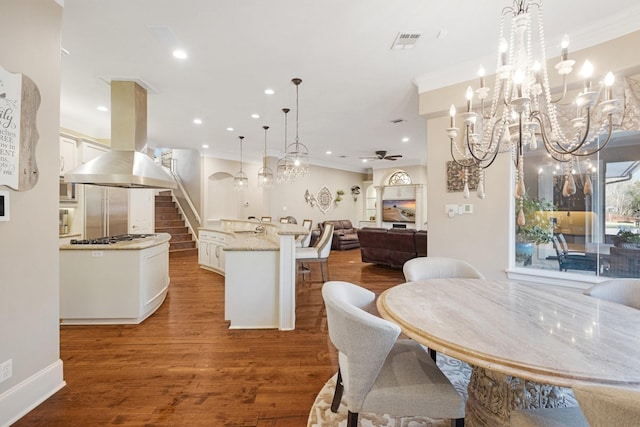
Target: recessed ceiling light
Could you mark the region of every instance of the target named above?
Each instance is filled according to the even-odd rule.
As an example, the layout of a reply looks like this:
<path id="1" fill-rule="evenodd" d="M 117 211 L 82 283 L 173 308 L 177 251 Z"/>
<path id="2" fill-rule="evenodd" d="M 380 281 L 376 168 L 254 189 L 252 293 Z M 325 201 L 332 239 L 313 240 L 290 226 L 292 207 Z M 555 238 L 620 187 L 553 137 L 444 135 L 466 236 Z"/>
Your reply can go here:
<path id="1" fill-rule="evenodd" d="M 255 113 L 250 116 L 255 119 L 261 118 L 260 117 L 260 115 L 256 113 Z"/>
<path id="2" fill-rule="evenodd" d="M 264 93 L 268 95 L 272 95 L 276 92 L 272 89 L 268 89 L 270 88 L 266 89 L 265 89 Z"/>
<path id="3" fill-rule="evenodd" d="M 364 163 L 368 162 L 368 160 L 366 159 L 362 159 L 363 164 Z"/>
<path id="4" fill-rule="evenodd" d="M 235 129 L 231 127 L 227 127 L 226 130 L 231 132 L 232 131 L 236 130 Z"/>
<path id="5" fill-rule="evenodd" d="M 404 142 L 408 142 L 409 140 L 409 138 L 407 137 L 405 137 L 400 141 Z"/>
<path id="6" fill-rule="evenodd" d="M 327 156 L 328 155 L 331 155 L 332 153 L 332 151 L 326 151 Z"/>
<path id="7" fill-rule="evenodd" d="M 209 145 L 205 144 L 204 144 L 203 143 L 202 148 L 206 148 L 204 149 L 209 148 Z"/>
<path id="8" fill-rule="evenodd" d="M 102 112 L 107 112 L 108 110 L 109 109 L 105 106 L 101 106 L 103 105 L 99 106 L 98 105 L 97 110 L 98 110 Z"/>
<path id="9" fill-rule="evenodd" d="M 199 125 L 203 123 L 202 120 L 203 119 L 198 118 L 194 118 L 193 121 L 194 124 Z"/>
<path id="10" fill-rule="evenodd" d="M 185 59 L 187 58 L 187 54 L 186 51 L 179 49 L 177 49 L 173 51 L 173 56 L 178 59 Z"/>

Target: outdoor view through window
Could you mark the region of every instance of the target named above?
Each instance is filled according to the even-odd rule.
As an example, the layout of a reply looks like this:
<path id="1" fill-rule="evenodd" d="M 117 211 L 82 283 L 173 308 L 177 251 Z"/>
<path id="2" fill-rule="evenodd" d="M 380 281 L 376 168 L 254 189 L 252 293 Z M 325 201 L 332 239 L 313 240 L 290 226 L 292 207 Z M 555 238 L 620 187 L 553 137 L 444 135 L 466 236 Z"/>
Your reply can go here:
<path id="1" fill-rule="evenodd" d="M 526 222 L 524 226 L 516 226 L 516 264 L 525 268 L 549 270 L 607 277 L 640 277 L 640 134 L 633 132 L 619 132 L 604 150 L 595 155 L 573 162 L 571 173 L 575 182 L 576 193 L 568 195 L 564 189 L 566 177 L 565 166 L 552 161 L 544 152 L 528 152 L 525 156 L 525 179 L 526 195 L 523 206 Z"/>

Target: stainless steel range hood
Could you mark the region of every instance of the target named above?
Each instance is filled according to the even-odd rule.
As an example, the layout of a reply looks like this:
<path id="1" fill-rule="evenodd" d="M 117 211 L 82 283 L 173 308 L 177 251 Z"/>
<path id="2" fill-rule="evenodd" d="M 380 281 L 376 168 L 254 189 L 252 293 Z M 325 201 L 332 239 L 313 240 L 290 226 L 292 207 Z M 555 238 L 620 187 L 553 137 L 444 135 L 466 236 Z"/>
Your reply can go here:
<path id="1" fill-rule="evenodd" d="M 176 188 L 176 182 L 152 158 L 141 152 L 146 143 L 147 133 L 147 91 L 135 82 L 127 81 L 111 81 L 111 151 L 104 154 L 70 171 L 64 175 L 65 182 L 71 182 L 106 186 L 130 188 Z"/>

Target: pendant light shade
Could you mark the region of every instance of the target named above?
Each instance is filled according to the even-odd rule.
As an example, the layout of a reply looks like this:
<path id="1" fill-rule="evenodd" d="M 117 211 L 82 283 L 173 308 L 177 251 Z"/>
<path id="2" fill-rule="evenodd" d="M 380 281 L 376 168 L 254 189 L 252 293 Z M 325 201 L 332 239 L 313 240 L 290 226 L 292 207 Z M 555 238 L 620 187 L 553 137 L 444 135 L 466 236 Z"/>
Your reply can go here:
<path id="1" fill-rule="evenodd" d="M 262 168 L 258 172 L 258 185 L 260 188 L 267 189 L 271 188 L 273 184 L 273 173 L 271 169 L 267 165 L 267 130 L 270 128 L 267 126 L 263 126 L 264 131 L 265 135 L 264 144 L 264 149 L 263 164 Z"/>
<path id="2" fill-rule="evenodd" d="M 307 147 L 300 142 L 299 133 L 299 85 L 301 84 L 302 80 L 298 78 L 293 78 L 292 82 L 296 87 L 296 133 L 295 142 L 289 145 L 286 150 L 286 155 L 293 166 L 291 171 L 294 181 L 298 176 L 303 177 L 309 175 L 309 153 Z"/>
<path id="3" fill-rule="evenodd" d="M 244 173 L 242 168 L 243 164 L 242 151 L 242 145 L 244 136 L 239 136 L 240 142 L 240 171 L 234 175 L 234 189 L 239 191 L 243 191 L 247 187 L 248 183 L 248 179 L 246 174 Z"/>
<path id="4" fill-rule="evenodd" d="M 293 166 L 293 162 L 288 158 L 287 153 L 287 122 L 287 115 L 290 110 L 289 108 L 283 108 L 282 110 L 284 114 L 284 148 L 283 157 L 278 160 L 276 170 L 276 183 L 291 183 L 295 182 L 295 177 L 292 173 Z"/>

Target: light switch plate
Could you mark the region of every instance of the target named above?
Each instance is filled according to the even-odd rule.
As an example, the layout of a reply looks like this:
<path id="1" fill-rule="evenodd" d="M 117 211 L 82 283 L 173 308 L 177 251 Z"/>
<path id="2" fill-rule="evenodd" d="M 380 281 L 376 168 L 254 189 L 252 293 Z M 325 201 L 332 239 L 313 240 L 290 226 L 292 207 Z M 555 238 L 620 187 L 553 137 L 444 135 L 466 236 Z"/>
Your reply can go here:
<path id="1" fill-rule="evenodd" d="M 0 191 L 0 221 L 9 221 L 10 217 L 10 213 L 9 192 L 7 191 Z"/>

